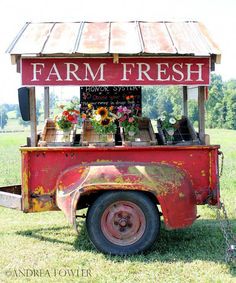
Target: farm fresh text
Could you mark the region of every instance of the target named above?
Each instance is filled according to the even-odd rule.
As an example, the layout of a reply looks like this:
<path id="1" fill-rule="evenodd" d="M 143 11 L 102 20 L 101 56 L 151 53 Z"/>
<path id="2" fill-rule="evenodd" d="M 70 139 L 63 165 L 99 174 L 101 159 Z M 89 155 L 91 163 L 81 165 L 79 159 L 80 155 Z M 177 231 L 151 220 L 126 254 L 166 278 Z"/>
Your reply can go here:
<path id="1" fill-rule="evenodd" d="M 171 84 L 178 85 L 209 85 L 210 59 L 206 57 L 202 58 L 177 57 L 155 58 L 147 58 L 120 58 L 119 63 L 113 63 L 112 58 L 39 58 L 35 59 L 27 58 L 22 59 L 22 85 L 79 85 L 83 86 L 98 85 L 167 85 Z"/>

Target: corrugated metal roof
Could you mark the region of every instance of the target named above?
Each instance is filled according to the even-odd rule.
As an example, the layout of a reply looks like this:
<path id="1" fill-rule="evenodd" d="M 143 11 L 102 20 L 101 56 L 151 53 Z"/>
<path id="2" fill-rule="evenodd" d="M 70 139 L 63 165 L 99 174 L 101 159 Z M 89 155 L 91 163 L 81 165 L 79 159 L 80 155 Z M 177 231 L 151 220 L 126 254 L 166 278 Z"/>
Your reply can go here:
<path id="1" fill-rule="evenodd" d="M 119 54 L 136 55 L 134 54 L 147 55 L 187 55 L 200 56 L 221 55 L 217 46 L 210 37 L 206 29 L 201 23 L 193 21 L 183 22 L 134 22 L 84 22 L 62 23 L 58 22 L 52 23 L 28 23 L 19 33 L 8 49 L 7 52 L 13 55 L 22 55 L 51 56 L 60 54 L 69 56 L 83 54 L 81 55 L 101 54 L 99 55 Z"/>

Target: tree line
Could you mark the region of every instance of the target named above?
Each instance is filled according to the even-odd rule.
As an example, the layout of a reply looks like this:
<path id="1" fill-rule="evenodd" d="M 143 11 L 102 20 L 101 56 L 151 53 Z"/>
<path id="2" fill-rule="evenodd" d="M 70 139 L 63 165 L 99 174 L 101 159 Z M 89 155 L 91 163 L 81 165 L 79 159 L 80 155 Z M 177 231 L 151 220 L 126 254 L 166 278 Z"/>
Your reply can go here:
<path id="1" fill-rule="evenodd" d="M 217 128 L 236 129 L 236 79 L 232 79 L 228 81 L 224 82 L 221 76 L 216 74 L 212 74 L 211 79 L 211 84 L 209 88 L 208 98 L 205 104 L 206 110 L 206 128 Z M 182 87 L 175 86 L 167 87 L 158 87 L 147 87 L 143 89 L 142 104 L 144 115 L 153 119 L 157 119 L 164 111 L 174 116 L 179 117 L 182 113 Z M 198 106 L 197 97 L 194 99 L 189 99 L 188 104 L 188 115 L 192 123 L 196 124 L 198 120 Z"/>
<path id="2" fill-rule="evenodd" d="M 209 90 L 208 100 L 206 102 L 206 128 L 219 128 L 236 129 L 236 79 L 229 80 L 224 82 L 221 76 L 216 74 L 212 74 L 211 79 L 211 83 Z M 182 87 L 174 86 L 167 87 L 159 86 L 142 87 L 142 110 L 143 116 L 146 116 L 152 119 L 156 119 L 164 112 L 168 113 L 179 118 L 182 113 Z M 2 104 L 0 107 L 0 128 L 3 129 L 7 124 L 9 118 L 8 115 L 10 112 L 15 111 L 15 116 L 20 125 L 28 126 L 28 122 L 24 122 L 21 118 L 18 104 Z M 198 120 L 198 106 L 197 99 L 189 99 L 188 104 L 188 115 L 192 123 L 195 125 Z M 54 108 L 58 101 L 58 97 L 52 92 L 50 99 L 50 107 Z M 42 98 L 37 100 L 37 117 L 39 118 L 42 112 Z"/>

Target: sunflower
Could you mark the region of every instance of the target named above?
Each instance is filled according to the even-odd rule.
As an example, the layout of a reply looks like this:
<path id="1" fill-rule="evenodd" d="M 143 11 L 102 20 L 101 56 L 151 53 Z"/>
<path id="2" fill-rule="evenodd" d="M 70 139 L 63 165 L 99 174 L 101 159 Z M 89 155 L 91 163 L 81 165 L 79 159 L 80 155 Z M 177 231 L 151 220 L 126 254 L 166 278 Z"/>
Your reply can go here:
<path id="1" fill-rule="evenodd" d="M 108 115 L 108 111 L 106 107 L 99 107 L 96 112 L 96 114 L 101 116 L 102 120 L 106 119 Z"/>
<path id="2" fill-rule="evenodd" d="M 110 124 L 111 120 L 110 118 L 106 118 L 102 120 L 100 121 L 102 122 L 100 122 L 102 126 L 108 126 Z"/>

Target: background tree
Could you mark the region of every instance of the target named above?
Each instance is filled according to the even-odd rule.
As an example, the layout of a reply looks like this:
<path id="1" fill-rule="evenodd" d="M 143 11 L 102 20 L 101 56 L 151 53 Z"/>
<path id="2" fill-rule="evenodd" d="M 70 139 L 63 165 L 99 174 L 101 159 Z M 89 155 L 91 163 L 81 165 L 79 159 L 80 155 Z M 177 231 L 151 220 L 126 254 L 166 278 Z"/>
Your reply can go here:
<path id="1" fill-rule="evenodd" d="M 190 120 L 193 125 L 197 123 L 199 115 L 198 114 L 198 104 L 196 100 L 191 99 L 191 100 L 188 101 L 188 116 Z"/>
<path id="2" fill-rule="evenodd" d="M 225 97 L 224 102 L 226 106 L 227 111 L 225 111 L 226 113 L 226 119 L 225 117 L 226 122 L 225 126 L 230 129 L 232 129 L 236 130 L 236 80 L 231 80 L 227 82 L 225 86 Z"/>
<path id="3" fill-rule="evenodd" d="M 207 127 L 212 128 L 223 127 L 224 123 L 225 125 L 226 109 L 224 103 L 224 87 L 223 83 L 222 78 L 220 75 L 212 74 L 211 79 L 211 84 L 209 88 L 209 98 L 206 104 L 207 115 L 206 124 Z"/>
<path id="4" fill-rule="evenodd" d="M 41 109 L 42 101 L 40 99 L 36 99 L 36 120 L 38 125 L 40 119 L 41 113 Z M 22 126 L 26 127 L 30 125 L 30 122 L 29 121 L 25 121 L 23 120 L 21 115 L 20 112 L 19 106 L 18 106 L 16 114 L 16 116 L 20 125 L 24 125 Z"/>
<path id="5" fill-rule="evenodd" d="M 182 107 L 182 92 L 181 88 L 177 87 L 176 87 L 151 86 L 153 87 L 143 87 L 142 92 L 142 104 L 143 116 L 146 116 L 152 119 L 156 119 L 164 112 L 177 116 L 181 115 Z"/>
<path id="6" fill-rule="evenodd" d="M 4 105 L 0 105 L 0 128 L 3 129 L 5 129 L 3 128 L 7 125 L 8 119 L 6 107 Z"/>

